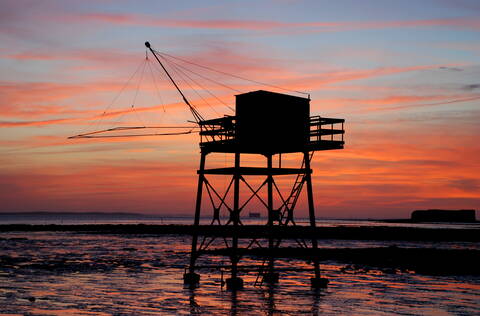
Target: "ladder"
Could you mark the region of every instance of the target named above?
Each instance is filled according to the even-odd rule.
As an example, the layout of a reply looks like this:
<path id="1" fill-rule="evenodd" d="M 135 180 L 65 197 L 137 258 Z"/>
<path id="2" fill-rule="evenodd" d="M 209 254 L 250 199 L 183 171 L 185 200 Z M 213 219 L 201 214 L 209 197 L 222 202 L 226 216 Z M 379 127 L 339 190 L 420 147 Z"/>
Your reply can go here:
<path id="1" fill-rule="evenodd" d="M 282 218 L 285 218 L 285 213 L 287 213 L 287 219 L 285 223 L 287 225 L 289 220 L 293 221 L 293 218 L 290 218 L 290 215 L 288 215 L 289 210 L 293 210 L 294 209 L 299 197 L 303 187 L 303 185 L 305 181 L 305 174 L 297 174 L 297 176 L 293 186 L 290 194 L 285 202 L 285 209 L 282 215 Z M 309 161 L 310 163 L 312 159 L 314 154 L 313 150 L 309 155 Z M 303 159 L 301 168 L 302 170 L 305 166 L 305 160 L 304 161 Z"/>
<path id="2" fill-rule="evenodd" d="M 259 268 L 258 273 L 255 280 L 254 285 L 255 287 L 264 285 L 263 284 L 263 276 L 265 275 L 265 271 L 267 266 L 266 263 L 267 259 L 264 259 L 260 267 Z"/>

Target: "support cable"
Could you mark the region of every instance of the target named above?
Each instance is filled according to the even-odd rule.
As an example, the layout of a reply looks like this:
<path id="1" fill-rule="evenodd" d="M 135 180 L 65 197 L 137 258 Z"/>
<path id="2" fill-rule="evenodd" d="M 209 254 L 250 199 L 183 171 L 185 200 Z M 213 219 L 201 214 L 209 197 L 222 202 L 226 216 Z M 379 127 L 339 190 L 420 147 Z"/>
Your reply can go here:
<path id="1" fill-rule="evenodd" d="M 159 54 L 162 54 L 181 61 L 199 67 L 215 72 L 230 76 L 239 79 L 266 86 L 286 91 L 293 92 L 305 95 L 309 95 L 309 93 L 285 88 L 271 84 L 266 83 L 254 80 L 248 79 L 244 77 L 233 74 L 218 70 L 189 61 L 186 60 L 178 57 L 173 56 L 169 54 L 157 51 L 155 51 Z"/>
<path id="2" fill-rule="evenodd" d="M 167 75 L 170 80 L 173 84 L 182 97 L 184 101 L 189 108 L 194 118 L 197 123 L 204 120 L 203 118 L 193 105 L 192 106 L 178 86 L 159 59 L 155 52 L 151 47 L 149 42 L 145 42 L 145 46 L 150 50 L 155 58 L 161 66 Z"/>
<path id="3" fill-rule="evenodd" d="M 124 84 L 121 89 L 114 98 L 108 105 L 105 109 L 100 116 L 100 117 L 96 122 L 95 126 L 95 130 L 98 129 L 99 125 L 100 125 L 111 106 L 116 102 L 119 97 L 123 92 L 129 84 L 130 82 L 135 76 L 142 66 L 145 61 L 146 60 L 142 60 L 142 61 L 138 66 L 135 71 L 130 77 Z M 94 124 L 95 122 L 94 120 L 90 126 Z M 82 133 L 85 133 L 85 129 L 84 132 Z"/>
<path id="4" fill-rule="evenodd" d="M 144 65 L 136 91 L 132 103 L 131 107 L 134 112 L 139 120 L 143 125 L 145 128 L 145 124 L 144 122 L 139 115 L 135 108 L 135 105 L 136 101 L 140 88 L 141 84 L 142 84 L 145 72 L 146 66 L 149 61 L 148 62 L 148 57 L 147 55 L 145 61 Z"/>
<path id="5" fill-rule="evenodd" d="M 132 101 L 131 109 L 135 108 L 134 107 L 134 105 L 133 105 L 136 100 L 142 79 L 143 79 L 143 74 L 144 74 L 147 61 L 145 58 L 142 64 L 142 71 L 141 71 L 139 80 L 137 84 L 137 87 L 135 92 L 134 97 Z M 125 115 L 126 111 L 122 112 L 111 126 L 112 129 L 114 126 L 119 124 L 124 115 Z M 138 119 L 138 114 L 137 117 Z"/>
<path id="6" fill-rule="evenodd" d="M 162 55 L 161 55 L 163 59 L 167 61 L 170 63 L 175 65 L 180 68 L 197 76 L 201 78 L 214 83 L 218 85 L 239 93 L 243 93 L 244 92 L 224 84 L 202 75 L 171 60 L 167 60 L 169 59 Z M 197 82 L 198 85 L 204 90 L 221 103 L 228 108 L 233 111 L 235 111 L 234 109 L 219 98 L 214 94 L 204 87 Z"/>
<path id="7" fill-rule="evenodd" d="M 227 104 L 209 90 L 202 85 L 197 81 L 195 80 L 190 76 L 181 70 L 181 69 L 191 73 L 196 74 L 189 69 L 185 67 L 184 67 L 177 63 L 171 60 L 169 60 L 163 56 L 161 56 L 165 61 L 175 66 L 175 68 L 183 73 L 186 77 L 192 81 L 200 88 L 214 98 L 219 102 L 230 110 L 235 111 L 232 107 Z M 215 83 L 220 84 L 222 84 L 221 83 L 214 81 Z"/>
<path id="8" fill-rule="evenodd" d="M 239 93 L 243 93 L 246 91 L 242 91 L 227 85 L 219 82 L 210 78 L 200 74 L 188 68 L 186 68 L 182 66 L 184 69 L 206 80 L 214 83 L 236 92 Z M 166 57 L 164 56 L 163 56 L 164 58 Z"/>
<path id="9" fill-rule="evenodd" d="M 162 106 L 163 111 L 165 114 L 166 110 L 164 104 L 163 98 L 161 97 L 157 84 L 156 79 L 154 75 L 152 67 L 150 63 L 148 63 L 149 70 L 152 78 L 157 96 L 158 97 L 160 102 Z"/>
<path id="10" fill-rule="evenodd" d="M 80 134 L 73 136 L 68 137 L 69 139 L 82 138 L 104 138 L 119 137 L 152 136 L 159 136 L 182 135 L 194 133 L 199 132 L 195 129 L 198 129 L 198 127 L 178 126 L 152 126 L 150 127 L 138 126 L 136 127 L 118 127 L 86 133 Z M 179 132 L 157 133 L 144 134 L 140 134 L 136 135 L 135 134 L 113 135 L 96 135 L 104 133 L 120 131 L 133 130 L 137 130 L 140 129 L 188 129 L 190 130 Z"/>
<path id="11" fill-rule="evenodd" d="M 167 60 L 164 60 L 168 63 L 169 63 L 171 67 L 182 79 L 190 88 L 207 106 L 211 108 L 214 113 L 218 116 L 220 116 L 220 115 L 210 104 L 188 81 L 187 79 L 189 79 L 195 85 L 199 86 L 199 84 L 174 64 L 170 64 Z"/>

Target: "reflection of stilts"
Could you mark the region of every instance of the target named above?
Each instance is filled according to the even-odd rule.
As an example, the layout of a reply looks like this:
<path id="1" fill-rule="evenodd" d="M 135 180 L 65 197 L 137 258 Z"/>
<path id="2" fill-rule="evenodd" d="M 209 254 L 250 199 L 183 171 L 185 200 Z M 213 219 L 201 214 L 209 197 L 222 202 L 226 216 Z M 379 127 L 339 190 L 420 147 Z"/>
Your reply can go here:
<path id="1" fill-rule="evenodd" d="M 192 290 L 190 290 L 189 296 L 190 314 L 193 315 L 201 315 L 202 313 L 200 306 L 197 303 L 195 299 L 195 292 Z"/>
<path id="2" fill-rule="evenodd" d="M 231 294 L 231 304 L 230 315 L 234 316 L 237 315 L 238 315 L 238 300 L 236 291 L 232 291 Z"/>
<path id="3" fill-rule="evenodd" d="M 276 307 L 275 302 L 274 292 L 275 290 L 273 285 L 271 283 L 268 287 L 268 315 L 270 316 L 275 314 Z"/>
<path id="4" fill-rule="evenodd" d="M 199 222 L 202 205 L 203 187 L 205 189 L 213 209 L 211 225 L 228 226 L 229 230 L 222 230 L 222 236 L 231 264 L 231 277 L 226 279 L 227 289 L 235 290 L 243 288 L 243 279 L 239 277 L 239 263 L 243 249 L 238 248 L 242 223 L 240 215 L 251 200 L 256 199 L 264 206 L 268 215 L 268 221 L 265 229 L 268 246 L 264 247 L 255 237 L 248 244 L 247 249 L 256 245 L 264 249 L 265 263 L 261 271 L 261 283 L 277 284 L 279 276 L 275 268 L 275 261 L 282 238 L 280 227 L 296 226 L 293 213 L 296 204 L 305 183 L 306 189 L 310 223 L 311 229 L 315 228 L 315 215 L 310 163 L 314 150 L 343 149 L 343 119 L 330 119 L 318 117 L 309 117 L 309 99 L 302 98 L 264 91 L 257 91 L 237 96 L 237 115 L 200 121 L 201 151 L 195 215 L 190 264 L 184 276 L 185 283 L 193 287 L 199 284 L 200 276 L 195 271 L 197 258 L 211 245 L 218 235 L 203 238 L 199 244 Z M 206 169 L 206 158 L 209 153 L 227 153 L 234 154 L 234 163 L 232 167 Z M 314 277 L 310 279 L 312 287 L 326 287 L 328 280 L 321 277 L 318 258 L 316 251 L 318 247 L 316 238 L 312 235 L 311 246 L 315 254 L 311 258 L 314 268 Z M 302 153 L 302 168 L 286 168 L 281 166 L 281 153 Z M 252 154 L 261 155 L 266 158 L 266 167 L 248 167 L 240 165 L 242 154 Z M 296 180 L 288 196 L 282 193 L 274 178 L 282 175 L 296 175 Z M 212 175 L 222 175 L 232 177 L 224 193 L 216 189 L 206 177 Z M 264 177 L 262 182 L 256 189 L 246 180 L 246 176 Z M 220 217 L 220 209 L 227 210 L 229 217 L 224 224 Z M 240 203 L 241 185 L 249 195 Z M 273 155 L 279 155 L 279 167 L 273 168 Z M 296 240 L 301 247 L 310 248 L 304 240 Z M 342 124 L 342 129 L 334 129 L 334 124 Z M 332 137 L 337 134 L 342 135 L 341 141 Z M 274 207 L 275 200 L 280 201 L 279 207 Z M 268 109 L 261 109 L 262 104 L 257 103 L 264 103 Z M 321 139 L 328 134 L 331 139 Z M 266 195 L 260 191 L 266 187 Z M 330 129 L 321 127 L 330 124 Z"/>
<path id="5" fill-rule="evenodd" d="M 320 306 L 321 293 L 323 293 L 317 289 L 315 289 L 312 294 L 313 301 L 312 304 L 312 315 L 320 315 L 321 311 Z"/>

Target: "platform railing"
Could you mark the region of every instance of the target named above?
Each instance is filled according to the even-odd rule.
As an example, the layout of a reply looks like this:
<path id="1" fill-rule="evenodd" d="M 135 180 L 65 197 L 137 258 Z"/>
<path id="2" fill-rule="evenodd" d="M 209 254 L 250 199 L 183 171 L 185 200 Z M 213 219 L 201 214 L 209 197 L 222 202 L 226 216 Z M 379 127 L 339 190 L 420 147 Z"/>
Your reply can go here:
<path id="1" fill-rule="evenodd" d="M 319 116 L 311 116 L 309 119 L 309 126 L 306 144 L 307 146 L 312 147 L 312 150 L 321 150 L 320 146 L 323 144 L 329 146 L 339 147 L 343 146 L 344 140 L 344 119 L 334 118 L 327 118 Z M 217 145 L 228 144 L 232 144 L 236 139 L 236 116 L 224 116 L 224 117 L 207 120 L 199 122 L 200 128 L 200 142 L 201 146 L 207 144 Z M 328 149 L 336 149 L 334 148 L 325 148 Z M 317 149 L 313 148 L 317 145 Z"/>
<path id="2" fill-rule="evenodd" d="M 236 120 L 235 116 L 224 116 L 224 117 L 202 121 L 199 122 L 200 128 L 200 134 L 199 132 L 201 138 L 200 143 L 208 143 L 212 142 L 219 143 L 224 143 L 235 139 L 235 128 Z"/>
<path id="3" fill-rule="evenodd" d="M 324 142 L 341 142 L 343 145 L 344 139 L 344 124 L 345 120 L 337 118 L 327 118 L 319 116 L 310 117 L 309 139 L 309 143 L 312 144 Z"/>

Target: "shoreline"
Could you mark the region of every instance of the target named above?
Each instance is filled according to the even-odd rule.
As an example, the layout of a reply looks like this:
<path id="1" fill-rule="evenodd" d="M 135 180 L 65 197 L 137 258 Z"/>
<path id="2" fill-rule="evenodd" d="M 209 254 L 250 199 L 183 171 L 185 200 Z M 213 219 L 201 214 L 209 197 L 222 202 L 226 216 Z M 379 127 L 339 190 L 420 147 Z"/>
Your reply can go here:
<path id="1" fill-rule="evenodd" d="M 461 229 L 445 228 L 394 227 L 380 226 L 353 226 L 319 227 L 313 229 L 307 226 L 274 226 L 271 232 L 274 238 L 292 239 L 297 238 L 335 239 L 356 240 L 394 240 L 417 241 L 457 241 L 476 242 L 480 241 L 480 229 L 472 228 Z M 47 224 L 43 225 L 21 224 L 0 224 L 0 233 L 9 232 L 68 232 L 102 234 L 132 234 L 165 235 L 169 234 L 192 235 L 195 231 L 194 225 L 180 225 L 176 224 L 160 225 L 134 224 L 89 224 L 67 225 Z M 196 231 L 199 235 L 210 236 L 231 236 L 235 229 L 237 234 L 240 238 L 264 238 L 270 236 L 264 225 L 246 225 L 235 228 L 231 226 L 221 226 L 199 225 Z"/>

